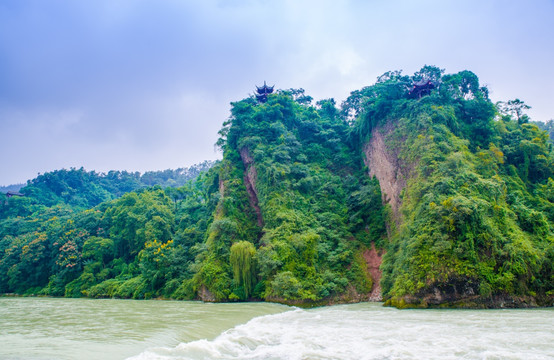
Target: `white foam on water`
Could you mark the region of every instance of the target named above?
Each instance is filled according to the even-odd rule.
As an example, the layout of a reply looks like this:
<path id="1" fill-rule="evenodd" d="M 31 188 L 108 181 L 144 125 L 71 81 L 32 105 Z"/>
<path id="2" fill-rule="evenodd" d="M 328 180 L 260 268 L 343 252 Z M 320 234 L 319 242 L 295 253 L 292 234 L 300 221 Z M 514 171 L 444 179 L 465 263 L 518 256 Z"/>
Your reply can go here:
<path id="1" fill-rule="evenodd" d="M 181 344 L 174 348 L 152 348 L 131 359 L 136 360 L 241 359 L 357 359 L 532 359 L 554 359 L 554 313 L 553 309 L 541 310 L 509 310 L 481 311 L 445 310 L 399 310 L 381 307 L 377 304 L 360 304 L 305 310 L 297 309 L 278 314 L 261 316 L 224 332 L 213 340 L 199 340 Z"/>

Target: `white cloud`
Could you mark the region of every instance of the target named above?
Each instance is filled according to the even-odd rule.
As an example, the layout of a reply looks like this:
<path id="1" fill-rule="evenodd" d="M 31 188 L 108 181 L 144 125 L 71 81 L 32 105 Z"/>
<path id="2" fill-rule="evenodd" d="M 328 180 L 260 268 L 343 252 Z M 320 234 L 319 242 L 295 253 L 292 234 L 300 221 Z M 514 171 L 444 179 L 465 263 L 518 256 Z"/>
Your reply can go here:
<path id="1" fill-rule="evenodd" d="M 229 114 L 230 102 L 244 98 L 265 80 L 281 88 L 303 88 L 316 99 L 334 97 L 339 104 L 352 91 L 373 83 L 377 76 L 389 70 L 403 69 L 409 75 L 426 64 L 436 65 L 451 73 L 466 69 L 474 71 L 490 88 L 494 100 L 506 100 L 518 97 L 533 107 L 529 114 L 538 121 L 553 118 L 554 69 L 550 63 L 554 53 L 554 2 L 547 0 L 529 2 L 481 1 L 448 2 L 395 0 L 389 1 L 276 1 L 253 0 L 186 2 L 101 1 L 72 3 L 55 0 L 49 3 L 22 1 L 0 6 L 0 127 L 11 129 L 0 144 L 3 170 L 0 174 L 0 184 L 23 181 L 41 171 L 73 166 L 104 171 L 111 169 L 143 170 L 179 167 L 219 155 L 212 152 L 219 128 Z"/>

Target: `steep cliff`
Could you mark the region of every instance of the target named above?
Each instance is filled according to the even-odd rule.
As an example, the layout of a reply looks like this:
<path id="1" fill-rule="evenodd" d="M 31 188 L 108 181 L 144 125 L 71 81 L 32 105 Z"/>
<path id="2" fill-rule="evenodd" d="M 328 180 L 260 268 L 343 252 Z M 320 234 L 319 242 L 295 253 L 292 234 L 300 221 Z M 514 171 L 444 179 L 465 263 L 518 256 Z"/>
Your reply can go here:
<path id="1" fill-rule="evenodd" d="M 257 220 L 257 225 L 262 228 L 264 224 L 262 215 L 258 200 L 258 193 L 256 188 L 257 176 L 257 172 L 254 163 L 253 159 L 247 147 L 243 147 L 240 151 L 240 155 L 245 169 L 244 177 L 244 181 L 248 195 L 250 205 L 254 210 L 256 214 Z"/>
<path id="2" fill-rule="evenodd" d="M 203 258 L 201 274 L 216 269 L 218 274 L 227 273 L 225 281 L 215 281 L 213 277 L 198 275 L 198 286 L 205 293 L 214 294 L 216 300 L 258 298 L 295 304 L 317 304 L 358 301 L 379 297 L 379 256 L 370 245 L 384 238 L 383 212 L 378 185 L 364 175 L 361 154 L 355 145 L 347 141 L 348 125 L 342 120 L 332 102 L 324 102 L 317 108 L 296 102 L 287 92 L 269 96 L 267 103 L 257 103 L 248 99 L 233 104 L 232 116 L 222 133 L 225 137 L 224 156 L 220 178 L 226 186 L 218 208 L 223 210 L 213 219 L 216 225 L 224 221 L 234 230 L 223 235 L 221 229 L 212 224 Z M 233 263 L 234 253 L 246 249 L 253 255 L 247 264 Z M 237 274 L 243 272 L 247 265 L 251 279 L 246 284 Z M 252 231 L 239 233 L 244 228 Z"/>
<path id="3" fill-rule="evenodd" d="M 404 163 L 399 157 L 401 148 L 392 144 L 387 144 L 387 138 L 393 135 L 394 128 L 392 122 L 385 126 L 373 129 L 369 141 L 362 147 L 365 158 L 364 159 L 365 163 L 369 170 L 369 176 L 377 178 L 381 190 L 383 203 L 389 204 L 392 211 L 392 219 L 397 227 L 401 222 L 401 215 L 399 211 L 402 204 L 402 192 L 405 188 L 408 180 L 415 165 Z"/>
<path id="4" fill-rule="evenodd" d="M 429 95 L 416 99 L 405 99 L 400 90 L 408 80 L 396 73 L 373 86 L 353 95 L 352 103 L 365 105 L 356 109 L 359 113 L 357 126 L 370 175 L 378 179 L 383 195 L 383 202 L 390 206 L 387 253 L 383 257 L 381 286 L 387 304 L 398 306 L 444 306 L 477 307 L 526 306 L 552 303 L 552 279 L 551 266 L 553 246 L 552 225 L 552 200 L 542 201 L 552 181 L 552 152 L 545 136 L 534 125 L 517 123 L 507 115 L 495 120 L 495 108 L 488 98 L 486 89 L 479 86 L 477 76 L 466 71 L 458 74 L 442 76 L 439 72 L 430 72 L 426 76 L 435 76 L 441 87 Z"/>
<path id="5" fill-rule="evenodd" d="M 236 190 L 227 192 L 220 201 L 228 205 L 223 216 L 237 231 L 227 235 L 217 248 L 208 247 L 207 257 L 218 259 L 220 270 L 228 275 L 226 282 L 199 281 L 219 300 L 255 298 L 298 304 L 315 304 L 383 299 L 394 306 L 466 306 L 471 307 L 530 306 L 552 302 L 552 202 L 536 191 L 548 192 L 552 183 L 552 152 L 545 138 L 535 126 L 515 122 L 508 116 L 494 121 L 496 109 L 472 72 L 444 76 L 432 68 L 423 68 L 424 76 L 434 76 L 439 88 L 419 98 L 409 97 L 410 78 L 395 73 L 381 78 L 377 84 L 354 93 L 343 106 L 343 114 L 357 113 L 356 121 L 350 125 L 331 101 L 322 101 L 315 107 L 296 101 L 291 93 L 279 92 L 262 105 L 249 99 L 233 104 L 232 116 L 224 131 L 224 169 L 233 169 L 221 177 Z M 253 246 L 240 245 L 252 258 L 248 266 L 253 284 L 242 282 L 229 268 L 242 269 L 215 249 L 232 249 L 236 243 L 245 241 Z"/>

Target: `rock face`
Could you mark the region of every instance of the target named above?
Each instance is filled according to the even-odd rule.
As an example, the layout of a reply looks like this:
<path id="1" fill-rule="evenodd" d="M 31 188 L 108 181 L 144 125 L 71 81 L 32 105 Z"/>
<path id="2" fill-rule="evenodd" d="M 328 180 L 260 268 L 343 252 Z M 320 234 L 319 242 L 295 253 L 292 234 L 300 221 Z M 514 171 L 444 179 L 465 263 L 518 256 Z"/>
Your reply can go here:
<path id="1" fill-rule="evenodd" d="M 364 146 L 365 162 L 369 169 L 369 177 L 375 176 L 379 182 L 384 203 L 390 204 L 394 219 L 398 224 L 400 220 L 399 213 L 399 208 L 402 202 L 401 193 L 406 185 L 407 173 L 400 164 L 397 149 L 392 149 L 387 146 L 386 142 L 386 138 L 392 131 L 392 127 L 386 126 L 387 127 L 374 129 L 370 141 Z"/>
<path id="2" fill-rule="evenodd" d="M 380 128 L 374 129 L 370 140 L 364 147 L 365 163 L 369 170 L 369 177 L 375 176 L 379 182 L 381 190 L 383 203 L 390 205 L 392 212 L 392 220 L 397 227 L 402 221 L 400 211 L 399 211 L 402 204 L 402 191 L 405 187 L 411 171 L 409 166 L 404 165 L 399 158 L 399 149 L 393 148 L 387 144 L 387 137 L 393 132 L 394 128 L 390 124 Z M 373 244 L 371 249 L 366 251 L 364 255 L 367 264 L 367 268 L 374 281 L 374 285 L 370 297 L 370 301 L 382 301 L 380 281 L 382 273 L 380 269 L 383 253 L 382 249 L 378 251 Z M 390 228 L 392 227 L 388 223 L 387 228 L 389 239 L 392 234 Z"/>
<path id="3" fill-rule="evenodd" d="M 430 305 L 439 305 L 443 303 L 450 303 L 458 301 L 461 299 L 472 300 L 479 297 L 479 284 L 477 283 L 470 282 L 466 279 L 458 279 L 454 278 L 444 283 L 438 283 L 431 287 L 431 289 L 419 294 L 418 298 Z"/>
<path id="4" fill-rule="evenodd" d="M 251 206 L 254 210 L 256 214 L 258 226 L 262 228 L 264 223 L 261 210 L 259 206 L 258 197 L 258 193 L 256 188 L 257 176 L 257 172 L 255 167 L 254 162 L 247 147 L 243 147 L 240 151 L 240 155 L 245 168 L 244 181 L 248 195 L 249 202 Z"/>
<path id="5" fill-rule="evenodd" d="M 215 302 L 216 300 L 215 296 L 207 289 L 205 285 L 202 285 L 198 293 L 200 299 L 205 302 Z"/>
<path id="6" fill-rule="evenodd" d="M 412 296 L 405 296 L 401 299 L 387 300 L 384 305 L 392 305 L 401 308 L 473 308 L 471 309 L 480 308 L 484 309 L 497 308 L 530 308 L 539 306 L 536 300 L 533 296 L 521 296 L 497 295 L 486 297 L 480 296 L 479 291 L 479 284 L 465 279 L 460 279 L 454 278 L 445 283 L 436 283 L 429 288 Z M 552 306 L 552 304 L 547 302 L 541 306 Z"/>

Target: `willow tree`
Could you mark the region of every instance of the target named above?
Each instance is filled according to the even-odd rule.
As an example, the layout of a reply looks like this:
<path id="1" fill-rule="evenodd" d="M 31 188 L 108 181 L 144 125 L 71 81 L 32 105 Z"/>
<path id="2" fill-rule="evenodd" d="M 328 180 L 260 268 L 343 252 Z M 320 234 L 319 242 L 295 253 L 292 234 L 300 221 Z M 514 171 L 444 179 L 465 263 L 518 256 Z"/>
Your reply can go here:
<path id="1" fill-rule="evenodd" d="M 233 244 L 230 249 L 230 261 L 233 271 L 235 284 L 239 287 L 242 286 L 244 290 L 244 298 L 246 299 L 251 293 L 252 287 L 254 280 L 254 256 L 256 251 L 254 246 L 251 242 L 245 241 L 240 241 Z"/>

